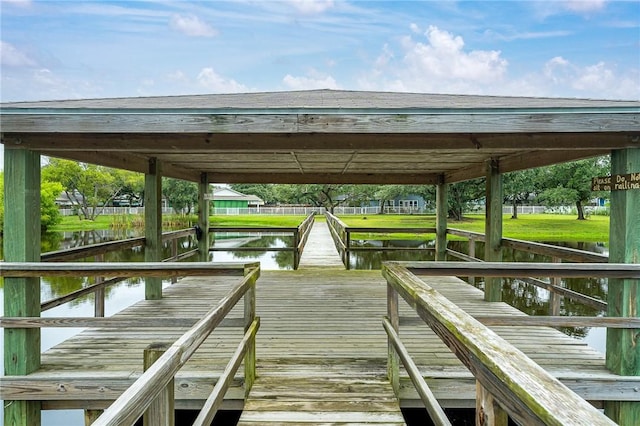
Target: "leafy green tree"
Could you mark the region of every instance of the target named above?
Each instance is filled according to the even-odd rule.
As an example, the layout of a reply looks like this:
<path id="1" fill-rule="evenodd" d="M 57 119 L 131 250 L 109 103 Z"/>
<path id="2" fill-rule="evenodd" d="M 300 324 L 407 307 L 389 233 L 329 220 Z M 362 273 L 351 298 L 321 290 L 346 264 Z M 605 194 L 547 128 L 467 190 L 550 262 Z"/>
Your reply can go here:
<path id="1" fill-rule="evenodd" d="M 61 183 L 57 182 L 43 181 L 41 184 L 41 229 L 44 231 L 58 224 L 62 221 L 62 216 L 58 207 L 55 202 L 60 193 L 63 191 L 63 187 Z"/>
<path id="2" fill-rule="evenodd" d="M 0 233 L 1 235 L 3 231 L 4 217 L 4 172 L 0 170 Z"/>
<path id="3" fill-rule="evenodd" d="M 298 204 L 310 204 L 317 207 L 324 207 L 332 213 L 337 206 L 348 203 L 352 196 L 352 190 L 354 185 L 326 184 L 307 184 L 303 185 L 277 185 L 276 190 L 276 198 L 279 202 Z"/>
<path id="4" fill-rule="evenodd" d="M 181 213 L 186 210 L 186 214 L 190 214 L 193 208 L 197 205 L 199 193 L 197 183 L 171 178 L 163 178 L 163 184 L 162 193 L 176 213 Z"/>
<path id="5" fill-rule="evenodd" d="M 55 201 L 58 196 L 62 191 L 62 185 L 58 182 L 52 182 L 44 181 L 41 185 L 41 227 L 43 231 L 61 222 L 62 216 Z M 0 171 L 0 234 L 2 234 L 4 222 L 4 172 Z"/>
<path id="6" fill-rule="evenodd" d="M 539 198 L 541 202 L 547 205 L 556 206 L 572 204 L 576 206 L 578 220 L 585 220 L 584 207 L 587 202 L 598 195 L 591 191 L 591 183 L 593 177 L 608 175 L 610 172 L 610 161 L 609 157 L 596 157 L 583 160 L 558 164 L 543 168 L 540 173 L 539 180 L 541 187 L 545 188 L 541 193 Z"/>
<path id="7" fill-rule="evenodd" d="M 267 204 L 275 204 L 277 200 L 275 193 L 275 189 L 277 185 L 269 184 L 233 184 L 229 186 L 234 190 L 245 194 L 258 196 L 260 198 Z"/>
<path id="8" fill-rule="evenodd" d="M 513 209 L 512 219 L 518 219 L 518 204 L 522 204 L 522 203 L 538 193 L 538 184 L 539 180 L 537 177 L 539 173 L 539 169 L 530 169 L 507 173 L 503 177 L 503 189 L 505 201 L 509 201 L 512 205 Z"/>
<path id="9" fill-rule="evenodd" d="M 472 204 L 478 202 L 486 196 L 485 189 L 485 178 L 481 178 L 468 181 L 460 182 L 449 185 L 448 198 L 448 217 L 454 220 L 460 221 L 463 220 L 463 215 L 464 211 L 469 209 Z"/>
<path id="10" fill-rule="evenodd" d="M 126 188 L 141 187 L 143 178 L 141 174 L 122 170 L 112 169 L 106 167 L 55 158 L 49 158 L 49 164 L 42 169 L 42 176 L 46 181 L 60 182 L 66 195 L 78 211 L 78 215 L 88 220 L 93 220 L 103 212 L 105 207 Z"/>

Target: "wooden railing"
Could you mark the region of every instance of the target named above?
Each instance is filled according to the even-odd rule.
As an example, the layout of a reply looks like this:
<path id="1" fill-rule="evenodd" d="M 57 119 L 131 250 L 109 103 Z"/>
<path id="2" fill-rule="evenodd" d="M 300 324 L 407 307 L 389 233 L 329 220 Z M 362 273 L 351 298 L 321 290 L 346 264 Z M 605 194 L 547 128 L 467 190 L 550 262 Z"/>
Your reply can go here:
<path id="1" fill-rule="evenodd" d="M 350 252 L 359 251 L 404 251 L 408 250 L 415 251 L 432 251 L 436 249 L 432 248 L 406 247 L 355 247 L 351 245 L 352 238 L 352 234 L 356 233 L 363 234 L 401 234 L 405 233 L 416 234 L 432 234 L 436 232 L 436 228 L 410 227 L 387 227 L 383 228 L 373 227 L 351 227 L 347 225 L 338 218 L 327 211 L 325 214 L 334 243 L 341 257 L 346 269 L 350 269 Z"/>
<path id="2" fill-rule="evenodd" d="M 503 238 L 501 242 L 502 246 L 518 250 L 550 257 L 553 263 L 559 263 L 563 261 L 584 263 L 608 262 L 608 256 L 585 251 L 539 243 L 507 238 Z M 561 286 L 561 277 L 552 277 L 549 282 L 530 277 L 520 277 L 519 280 L 524 282 L 549 291 L 549 316 L 556 316 L 560 315 L 560 307 L 562 296 L 598 310 L 607 311 L 607 302 Z M 465 254 L 447 248 L 448 255 L 468 262 L 484 262 L 475 257 L 475 241 L 484 242 L 485 238 L 484 234 L 449 228 L 446 233 L 453 235 L 468 238 L 469 253 Z M 471 283 L 474 276 L 467 277 Z"/>
<path id="3" fill-rule="evenodd" d="M 288 247 L 218 247 L 212 246 L 209 250 L 213 252 L 220 251 L 230 252 L 237 251 L 288 251 L 293 253 L 294 257 L 294 269 L 298 268 L 300 259 L 312 224 L 315 213 L 310 213 L 298 227 L 266 227 L 244 226 L 211 226 L 208 232 L 223 232 L 255 234 L 289 234 L 293 236 L 294 241 L 292 245 Z"/>
<path id="4" fill-rule="evenodd" d="M 406 362 L 410 357 L 398 338 L 398 330 L 402 322 L 398 312 L 398 294 L 406 301 L 474 375 L 477 381 L 477 406 L 486 414 L 492 412 L 496 404 L 518 423 L 530 425 L 610 425 L 614 423 L 548 373 L 524 354 L 447 299 L 416 276 L 416 274 L 430 276 L 479 276 L 518 277 L 539 276 L 640 278 L 640 265 L 618 264 L 553 264 L 507 263 L 421 262 L 385 262 L 382 272 L 388 283 L 388 314 L 383 323 L 389 337 L 388 372 L 392 384 L 397 390 L 399 386 L 399 359 L 404 362 L 408 373 L 432 416 L 439 406 L 412 362 Z M 615 319 L 621 322 L 613 325 L 610 318 L 591 317 L 583 321 L 591 325 L 631 328 L 640 327 L 640 318 Z M 520 318 L 485 318 L 486 322 L 507 326 L 514 321 L 523 326 Z M 570 317 L 559 317 L 554 325 L 572 324 Z M 444 425 L 448 421 L 435 414 L 434 423 Z M 537 317 L 526 317 L 526 325 L 536 325 Z"/>
<path id="5" fill-rule="evenodd" d="M 5 263 L 0 270 L 1 277 L 82 276 L 93 275 L 125 277 L 142 277 L 242 275 L 242 279 L 210 310 L 164 352 L 119 398 L 96 419 L 93 425 L 111 425 L 132 424 L 144 414 L 152 424 L 173 416 L 173 400 L 167 401 L 167 395 L 173 396 L 173 377 L 217 326 L 221 326 L 226 316 L 239 301 L 244 297 L 244 317 L 242 323 L 245 333 L 238 347 L 221 375 L 194 424 L 199 425 L 210 425 L 240 365 L 244 360 L 244 378 L 245 394 L 249 392 L 255 378 L 255 338 L 260 322 L 255 310 L 255 285 L 260 273 L 259 264 L 165 263 Z M 0 326 L 8 328 L 61 327 L 132 327 L 183 326 L 182 322 L 175 319 L 155 318 L 130 319 L 126 318 L 4 318 L 0 319 Z M 159 398 L 166 398 L 161 402 L 155 402 Z"/>
<path id="6" fill-rule="evenodd" d="M 45 253 L 41 255 L 41 262 L 65 262 L 94 257 L 96 262 L 103 262 L 105 254 L 145 246 L 145 237 L 137 237 L 128 239 L 94 244 L 85 246 Z M 59 297 L 54 298 L 41 303 L 41 311 L 45 311 L 69 302 L 86 295 L 94 293 L 95 317 L 104 317 L 105 295 L 105 289 L 126 279 L 126 277 L 116 277 L 106 280 L 101 276 L 96 276 L 94 284 L 88 286 Z M 162 262 L 171 262 L 184 260 L 196 256 L 199 250 L 193 249 L 179 254 L 178 239 L 195 236 L 195 229 L 184 229 L 176 231 L 170 231 L 162 234 L 162 241 L 170 243 L 171 255 Z M 177 277 L 173 276 L 171 281 L 176 283 Z"/>

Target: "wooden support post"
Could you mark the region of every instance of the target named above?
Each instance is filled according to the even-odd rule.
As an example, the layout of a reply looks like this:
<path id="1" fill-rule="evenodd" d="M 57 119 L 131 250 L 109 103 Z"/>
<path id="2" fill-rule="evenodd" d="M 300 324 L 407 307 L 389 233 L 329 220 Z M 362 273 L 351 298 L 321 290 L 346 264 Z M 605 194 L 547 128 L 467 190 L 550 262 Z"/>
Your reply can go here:
<path id="1" fill-rule="evenodd" d="M 476 426 L 508 426 L 508 413 L 498 404 L 493 395 L 482 386 L 479 381 L 476 381 Z"/>
<path id="2" fill-rule="evenodd" d="M 173 260 L 174 262 L 178 255 L 178 238 L 173 238 L 171 241 L 171 256 Z M 174 276 L 174 277 L 171 278 L 171 283 L 173 284 L 177 283 L 178 279 L 178 278 Z"/>
<path id="3" fill-rule="evenodd" d="M 640 263 L 640 197 L 640 189 L 612 191 L 611 196 L 609 263 Z M 616 374 L 636 376 L 640 376 L 640 345 L 638 341 L 639 329 L 607 329 L 606 366 Z M 640 317 L 640 279 L 608 279 L 608 317 Z M 640 173 L 640 147 L 612 151 L 611 158 L 612 175 L 615 185 L 615 175 L 635 173 Z M 605 413 L 613 420 L 621 425 L 636 425 L 640 416 L 640 402 L 620 401 L 605 402 Z"/>
<path id="4" fill-rule="evenodd" d="M 550 289 L 549 302 L 549 311 L 548 315 L 553 316 L 559 316 L 560 312 L 562 296 L 558 293 Z M 552 285 L 561 286 L 562 282 L 562 277 L 553 277 L 551 280 Z M 552 260 L 553 263 L 561 263 L 562 259 L 557 257 L 553 257 Z"/>
<path id="5" fill-rule="evenodd" d="M 388 377 L 396 395 L 398 397 L 400 388 L 399 367 L 400 361 L 399 356 L 396 351 L 390 338 L 388 336 L 388 360 L 387 365 Z M 390 323 L 396 333 L 399 333 L 399 320 L 398 293 L 391 284 L 387 284 L 387 315 Z"/>
<path id="6" fill-rule="evenodd" d="M 175 422 L 175 415 L 174 408 L 175 404 L 174 393 L 174 379 L 172 379 L 149 406 L 143 416 L 143 426 L 174 426 Z M 145 372 L 168 350 L 168 345 L 163 343 L 149 345 L 144 351 L 143 366 Z"/>
<path id="7" fill-rule="evenodd" d="M 435 261 L 446 261 L 447 245 L 447 226 L 448 204 L 448 184 L 444 183 L 444 179 L 443 175 L 440 175 L 438 184 L 436 187 L 436 252 Z"/>
<path id="8" fill-rule="evenodd" d="M 499 170 L 499 163 L 497 159 L 492 159 L 487 162 L 486 187 L 485 239 L 485 261 L 490 262 L 502 262 L 502 256 L 501 241 L 502 237 L 502 205 L 503 201 L 502 188 L 502 177 Z M 502 278 L 495 278 L 485 277 L 484 299 L 487 301 L 502 301 Z"/>
<path id="9" fill-rule="evenodd" d="M 155 157 L 149 160 L 149 170 L 145 177 L 145 191 L 144 195 L 145 207 L 145 262 L 158 262 L 162 261 L 162 210 L 161 206 L 162 196 L 162 187 L 161 166 Z M 162 298 L 162 279 L 157 277 L 147 277 L 145 280 L 145 300 L 156 300 Z"/>
<path id="10" fill-rule="evenodd" d="M 5 149 L 4 159 L 5 181 L 4 257 L 6 262 L 40 262 L 40 154 L 26 150 Z M 40 329 L 4 329 L 4 375 L 26 375 L 40 368 L 41 337 Z M 11 317 L 40 317 L 40 278 L 4 278 L 4 315 Z M 4 425 L 40 425 L 40 401 L 4 401 Z"/>
<path id="11" fill-rule="evenodd" d="M 99 289 L 94 292 L 94 317 L 105 317 L 105 291 L 104 287 Z M 95 262 L 104 262 L 104 254 L 100 254 L 95 256 Z M 103 283 L 104 277 L 99 276 L 95 278 L 95 284 Z"/>
<path id="12" fill-rule="evenodd" d="M 300 233 L 298 228 L 294 232 L 294 237 L 293 239 L 294 243 L 293 256 L 294 254 L 293 266 L 294 270 L 297 270 L 299 266 L 300 256 L 301 254 L 299 250 L 300 238 Z"/>
<path id="13" fill-rule="evenodd" d="M 198 227 L 202 230 L 202 234 L 198 240 L 198 248 L 200 261 L 205 262 L 209 262 L 209 251 L 211 242 L 211 238 L 209 234 L 209 220 L 210 210 L 209 187 L 208 175 L 206 173 L 202 173 L 200 179 L 199 187 L 198 222 Z"/>
<path id="14" fill-rule="evenodd" d="M 84 416 L 85 426 L 89 426 L 93 424 L 103 412 L 103 410 L 85 410 L 84 412 Z"/>
<path id="15" fill-rule="evenodd" d="M 348 229 L 346 229 L 345 232 L 345 242 L 344 263 L 347 270 L 350 270 L 350 239 L 351 241 L 350 233 Z"/>
<path id="16" fill-rule="evenodd" d="M 470 237 L 468 243 L 468 255 L 471 257 L 475 258 L 476 256 L 476 242 L 475 238 Z M 474 285 L 475 281 L 475 277 L 470 275 L 467 279 L 470 284 Z"/>
<path id="17" fill-rule="evenodd" d="M 245 398 L 248 397 L 256 377 L 256 342 L 254 337 L 248 344 L 244 362 L 244 374 L 245 378 L 244 382 L 245 392 Z M 244 327 L 245 333 L 248 331 L 256 317 L 256 287 L 255 282 L 247 291 L 244 296 Z"/>

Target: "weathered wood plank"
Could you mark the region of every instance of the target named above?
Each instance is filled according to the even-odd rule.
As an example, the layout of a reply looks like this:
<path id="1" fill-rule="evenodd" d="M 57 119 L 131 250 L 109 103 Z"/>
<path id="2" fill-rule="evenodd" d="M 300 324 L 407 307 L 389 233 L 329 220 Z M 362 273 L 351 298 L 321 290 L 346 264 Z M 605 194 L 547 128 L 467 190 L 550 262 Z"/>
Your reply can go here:
<path id="1" fill-rule="evenodd" d="M 441 295 L 418 279 L 406 270 L 397 266 L 386 264 L 383 270 L 383 274 L 389 282 L 447 344 L 473 373 L 483 386 L 497 398 L 510 415 L 518 421 L 529 424 L 555 424 L 560 425 L 577 424 L 612 424 L 609 420 L 547 373 L 530 359 L 490 330 L 474 320 Z"/>
<path id="2" fill-rule="evenodd" d="M 608 263 L 577 264 L 571 263 L 554 264 L 550 263 L 517 263 L 495 262 L 474 263 L 460 262 L 388 262 L 404 266 L 417 275 L 432 276 L 467 276 L 471 274 L 495 277 L 516 277 L 542 276 L 551 277 L 558 276 L 576 278 L 582 277 L 611 278 L 640 278 L 640 264 Z"/>
<path id="3" fill-rule="evenodd" d="M 244 263 L 219 263 L 199 262 L 181 263 L 159 262 L 139 262 L 125 263 L 121 262 L 103 263 L 81 262 L 57 263 L 23 262 L 1 263 L 0 276 L 5 277 L 24 277 L 101 275 L 107 277 L 133 277 L 146 276 L 157 277 L 190 276 L 243 275 L 246 268 L 256 267 L 260 264 L 254 262 Z"/>

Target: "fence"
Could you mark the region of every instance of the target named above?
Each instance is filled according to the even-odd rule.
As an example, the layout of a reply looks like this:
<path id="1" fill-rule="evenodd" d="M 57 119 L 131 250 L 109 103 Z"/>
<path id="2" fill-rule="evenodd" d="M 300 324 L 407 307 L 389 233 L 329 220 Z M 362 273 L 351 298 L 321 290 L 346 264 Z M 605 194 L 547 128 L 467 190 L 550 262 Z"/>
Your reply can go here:
<path id="1" fill-rule="evenodd" d="M 324 207 L 294 206 L 278 206 L 274 207 L 234 208 L 211 208 L 211 214 L 216 215 L 308 215 L 314 213 L 322 215 L 328 210 Z M 565 206 L 556 207 L 536 206 L 518 206 L 518 214 L 540 214 L 544 213 L 565 214 L 571 214 L 575 213 L 575 207 Z M 372 215 L 380 213 L 380 207 L 357 207 L 339 206 L 334 208 L 333 214 L 340 215 Z M 430 208 L 421 209 L 406 207 L 387 207 L 383 208 L 385 214 L 435 214 L 435 210 Z M 111 215 L 144 215 L 144 207 L 106 207 L 102 214 Z M 605 207 L 585 206 L 585 211 L 590 214 L 606 214 L 609 210 Z M 60 209 L 62 216 L 72 216 L 78 214 L 76 209 Z M 484 206 L 479 205 L 465 212 L 476 214 L 484 212 Z M 503 205 L 503 214 L 513 214 L 513 205 Z M 171 208 L 165 206 L 162 210 L 162 215 L 171 215 L 177 213 Z"/>

